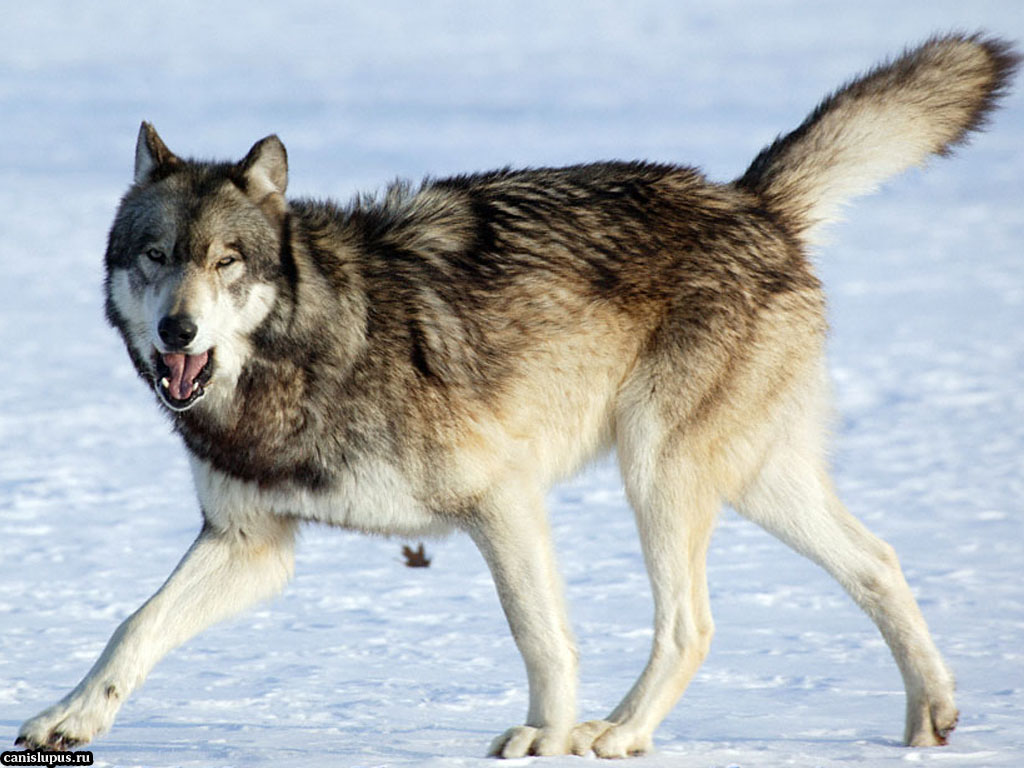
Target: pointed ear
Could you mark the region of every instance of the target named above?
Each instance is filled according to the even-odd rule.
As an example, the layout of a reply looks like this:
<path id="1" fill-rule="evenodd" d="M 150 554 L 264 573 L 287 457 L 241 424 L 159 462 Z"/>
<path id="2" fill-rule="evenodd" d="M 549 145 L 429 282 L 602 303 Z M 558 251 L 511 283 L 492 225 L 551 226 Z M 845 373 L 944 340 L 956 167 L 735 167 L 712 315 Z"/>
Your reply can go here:
<path id="1" fill-rule="evenodd" d="M 149 181 L 154 171 L 163 166 L 176 164 L 181 162 L 164 144 L 151 124 L 144 121 L 141 125 L 136 144 L 134 180 L 137 185 Z"/>
<path id="2" fill-rule="evenodd" d="M 287 154 L 284 146 L 276 135 L 270 135 L 256 143 L 239 165 L 246 183 L 245 190 L 249 198 L 264 210 L 267 215 L 277 219 L 283 217 L 287 208 L 285 193 L 287 185 Z"/>

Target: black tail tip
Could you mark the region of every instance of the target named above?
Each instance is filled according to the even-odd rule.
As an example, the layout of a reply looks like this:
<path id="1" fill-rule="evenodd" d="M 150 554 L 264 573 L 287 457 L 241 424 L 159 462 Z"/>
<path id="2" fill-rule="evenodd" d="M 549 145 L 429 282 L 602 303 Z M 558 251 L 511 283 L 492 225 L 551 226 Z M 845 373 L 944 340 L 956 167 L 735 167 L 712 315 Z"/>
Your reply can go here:
<path id="1" fill-rule="evenodd" d="M 978 32 L 972 35 L 961 35 L 960 40 L 978 45 L 987 55 L 991 68 L 991 78 L 973 117 L 959 138 L 951 144 L 962 144 L 972 132 L 983 130 L 988 124 L 990 117 L 1011 89 L 1011 84 L 1024 59 L 1012 41 Z"/>

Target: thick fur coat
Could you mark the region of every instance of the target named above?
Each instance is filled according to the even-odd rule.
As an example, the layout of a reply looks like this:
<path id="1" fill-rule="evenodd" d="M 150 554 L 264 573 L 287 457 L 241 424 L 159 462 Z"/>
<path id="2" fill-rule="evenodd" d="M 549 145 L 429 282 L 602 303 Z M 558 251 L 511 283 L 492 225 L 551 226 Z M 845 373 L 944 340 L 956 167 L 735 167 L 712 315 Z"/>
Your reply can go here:
<path id="1" fill-rule="evenodd" d="M 665 164 L 609 162 L 555 169 L 509 170 L 392 186 L 381 198 L 359 198 L 349 205 L 286 198 L 287 158 L 280 140 L 268 136 L 236 164 L 182 160 L 144 123 L 136 150 L 135 179 L 114 217 L 106 258 L 107 315 L 188 448 L 204 520 L 203 532 L 164 586 L 117 630 L 100 659 L 74 692 L 22 726 L 20 743 L 61 749 L 85 742 L 109 728 L 121 703 L 164 653 L 209 624 L 279 590 L 291 573 L 295 526 L 310 520 L 381 534 L 425 535 L 459 528 L 474 538 L 488 563 L 529 676 L 530 704 L 524 723 L 510 728 L 491 745 L 496 756 L 576 752 L 615 757 L 649 751 L 654 729 L 680 696 L 709 649 L 712 632 L 704 558 L 718 509 L 725 502 L 828 570 L 877 624 L 902 672 L 907 691 L 906 743 L 943 744 L 958 720 L 952 680 L 891 550 L 844 510 L 830 482 L 824 453 L 829 409 L 823 357 L 826 326 L 823 294 L 807 250 L 844 202 L 933 154 L 945 154 L 985 120 L 1018 63 L 1008 44 L 978 36 L 952 35 L 932 40 L 853 81 L 822 102 L 801 126 L 764 149 L 740 180 L 713 184 L 692 168 Z M 606 719 L 578 722 L 575 702 L 576 657 L 542 503 L 549 485 L 614 447 L 636 519 L 657 608 L 651 658 L 636 684 Z"/>

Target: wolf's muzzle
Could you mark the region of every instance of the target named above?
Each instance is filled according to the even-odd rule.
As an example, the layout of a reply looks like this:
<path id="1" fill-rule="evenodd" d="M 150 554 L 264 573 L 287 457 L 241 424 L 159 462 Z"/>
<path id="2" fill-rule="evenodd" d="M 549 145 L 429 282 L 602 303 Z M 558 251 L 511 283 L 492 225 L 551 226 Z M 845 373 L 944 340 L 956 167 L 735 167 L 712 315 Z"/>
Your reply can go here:
<path id="1" fill-rule="evenodd" d="M 198 354 L 187 354 L 180 352 L 161 353 L 158 349 L 153 351 L 153 367 L 156 374 L 154 381 L 155 388 L 159 396 L 166 406 L 172 410 L 181 412 L 188 409 L 204 396 L 207 385 L 213 376 L 213 348 Z"/>
<path id="2" fill-rule="evenodd" d="M 189 315 L 182 314 L 164 316 L 160 321 L 157 328 L 160 339 L 170 350 L 181 350 L 188 346 L 195 338 L 198 333 L 198 327 Z"/>

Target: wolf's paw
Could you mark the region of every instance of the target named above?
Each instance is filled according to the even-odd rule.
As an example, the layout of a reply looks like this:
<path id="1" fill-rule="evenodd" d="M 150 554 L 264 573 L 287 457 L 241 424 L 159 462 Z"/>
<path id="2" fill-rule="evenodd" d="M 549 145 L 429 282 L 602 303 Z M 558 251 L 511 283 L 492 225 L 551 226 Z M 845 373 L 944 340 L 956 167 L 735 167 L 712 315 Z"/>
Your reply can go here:
<path id="1" fill-rule="evenodd" d="M 573 754 L 582 756 L 592 751 L 600 758 L 621 758 L 646 754 L 652 750 L 653 745 L 649 734 L 639 733 L 624 724 L 619 724 L 604 720 L 594 720 L 579 724 L 573 730 L 571 736 L 571 749 Z"/>
<path id="2" fill-rule="evenodd" d="M 543 728 L 528 726 L 518 726 L 509 729 L 494 740 L 490 746 L 488 755 L 492 757 L 509 758 L 518 758 L 528 756 L 544 756 L 569 754 L 569 734 L 565 729 Z"/>
<path id="3" fill-rule="evenodd" d="M 107 731 L 112 724 L 119 704 L 118 698 L 109 686 L 105 692 L 97 696 L 80 695 L 68 697 L 28 720 L 22 726 L 14 744 L 30 750 L 40 749 L 56 751 L 68 750 L 89 742 L 95 737 Z"/>
<path id="4" fill-rule="evenodd" d="M 907 746 L 915 747 L 942 746 L 947 744 L 948 738 L 957 725 L 959 713 L 954 703 L 952 694 L 939 699 L 923 700 L 908 705 L 905 735 L 905 742 Z"/>

